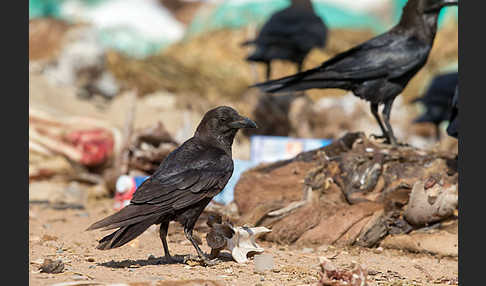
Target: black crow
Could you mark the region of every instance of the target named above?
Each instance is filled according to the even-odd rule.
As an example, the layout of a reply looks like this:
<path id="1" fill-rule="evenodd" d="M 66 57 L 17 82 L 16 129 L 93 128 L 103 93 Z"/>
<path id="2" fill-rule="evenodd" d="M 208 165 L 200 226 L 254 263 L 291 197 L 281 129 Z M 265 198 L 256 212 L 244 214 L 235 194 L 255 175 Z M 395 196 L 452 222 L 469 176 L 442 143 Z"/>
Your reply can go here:
<path id="1" fill-rule="evenodd" d="M 405 6 L 399 23 L 388 31 L 344 52 L 339 54 L 315 68 L 290 76 L 254 85 L 266 92 L 300 91 L 315 88 L 337 88 L 352 91 L 356 96 L 371 102 L 371 110 L 384 135 L 374 137 L 385 138 L 387 143 L 398 144 L 389 121 L 392 104 L 395 98 L 400 94 L 411 79 L 425 64 L 429 55 L 436 34 L 438 15 L 442 7 L 450 5 L 457 5 L 457 0 L 409 0 Z M 382 113 L 384 126 L 378 114 L 378 108 L 379 104 L 385 104 Z"/>
<path id="2" fill-rule="evenodd" d="M 455 94 L 454 95 L 451 104 L 451 108 L 449 120 L 449 124 L 447 128 L 447 131 L 448 135 L 457 139 L 458 137 L 459 122 L 458 111 L 458 107 L 459 101 L 458 103 L 459 91 L 458 86 L 456 86 Z"/>
<path id="3" fill-rule="evenodd" d="M 262 27 L 256 39 L 244 42 L 242 45 L 247 45 L 252 44 L 256 46 L 255 51 L 246 58 L 248 61 L 261 62 L 265 63 L 267 68 L 266 73 L 266 79 L 269 80 L 271 75 L 271 61 L 275 59 L 287 60 L 293 62 L 297 65 L 298 73 L 302 70 L 303 61 L 312 48 L 317 47 L 325 48 L 327 33 L 327 28 L 323 21 L 315 12 L 310 0 L 292 0 L 290 6 L 273 14 L 267 22 Z"/>
<path id="4" fill-rule="evenodd" d="M 136 191 L 130 203 L 118 212 L 91 225 L 87 230 L 103 228 L 105 230 L 119 228 L 115 232 L 102 238 L 99 242 L 97 249 L 106 250 L 122 246 L 138 236 L 153 224 L 160 224 L 160 236 L 167 261 L 172 261 L 167 244 L 166 237 L 170 221 L 177 221 L 183 225 L 186 238 L 192 243 L 201 259 L 208 264 L 212 263 L 198 246 L 192 234 L 195 223 L 212 198 L 224 189 L 233 172 L 232 143 L 239 128 L 256 128 L 255 122 L 238 114 L 233 108 L 222 106 L 211 110 L 206 113 L 196 130 L 194 136 L 185 142 L 166 157 L 155 173 L 143 182 Z"/>
<path id="5" fill-rule="evenodd" d="M 412 102 L 420 102 L 425 106 L 426 110 L 425 112 L 414 120 L 414 123 L 430 122 L 434 124 L 436 129 L 436 136 L 437 140 L 440 140 L 440 131 L 439 127 L 442 122 L 449 120 L 450 103 L 454 95 L 455 90 L 458 83 L 458 72 L 453 72 L 449 73 L 441 74 L 434 77 L 426 92 L 423 96 L 416 99 Z"/>

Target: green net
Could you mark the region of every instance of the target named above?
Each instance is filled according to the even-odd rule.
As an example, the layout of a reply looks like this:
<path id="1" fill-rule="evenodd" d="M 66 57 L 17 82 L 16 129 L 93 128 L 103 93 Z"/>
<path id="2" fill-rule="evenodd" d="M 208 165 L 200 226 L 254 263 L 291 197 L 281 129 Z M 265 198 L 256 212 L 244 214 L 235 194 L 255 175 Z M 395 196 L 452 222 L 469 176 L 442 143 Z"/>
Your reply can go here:
<path id="1" fill-rule="evenodd" d="M 187 34 L 191 35 L 212 30 L 224 28 L 239 28 L 247 25 L 253 23 L 257 25 L 261 25 L 275 12 L 288 6 L 291 1 L 285 0 L 272 0 L 260 1 L 256 0 L 254 1 L 226 1 L 212 9 L 202 9 L 196 16 L 188 28 Z M 327 25 L 331 28 L 369 28 L 378 32 L 385 29 L 382 23 L 375 17 L 368 15 L 345 10 L 345 9 L 337 7 L 331 4 L 314 2 L 313 5 L 317 14 L 324 19 Z"/>

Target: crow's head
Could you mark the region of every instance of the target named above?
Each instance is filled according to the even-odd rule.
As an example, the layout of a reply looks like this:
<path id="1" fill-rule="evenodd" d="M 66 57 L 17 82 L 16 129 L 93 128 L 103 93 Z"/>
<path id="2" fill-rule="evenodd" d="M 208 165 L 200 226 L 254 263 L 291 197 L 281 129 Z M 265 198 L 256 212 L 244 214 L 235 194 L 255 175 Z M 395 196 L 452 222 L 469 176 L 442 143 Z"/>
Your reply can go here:
<path id="1" fill-rule="evenodd" d="M 423 0 L 422 3 L 423 6 L 421 7 L 423 12 L 428 13 L 434 13 L 439 12 L 442 8 L 447 6 L 458 5 L 458 0 Z"/>
<path id="2" fill-rule="evenodd" d="M 257 128 L 256 123 L 248 118 L 240 115 L 233 108 L 226 106 L 221 106 L 211 110 L 206 113 L 197 128 L 195 136 L 207 139 L 213 142 L 216 142 L 231 146 L 232 143 L 237 131 L 242 128 Z"/>

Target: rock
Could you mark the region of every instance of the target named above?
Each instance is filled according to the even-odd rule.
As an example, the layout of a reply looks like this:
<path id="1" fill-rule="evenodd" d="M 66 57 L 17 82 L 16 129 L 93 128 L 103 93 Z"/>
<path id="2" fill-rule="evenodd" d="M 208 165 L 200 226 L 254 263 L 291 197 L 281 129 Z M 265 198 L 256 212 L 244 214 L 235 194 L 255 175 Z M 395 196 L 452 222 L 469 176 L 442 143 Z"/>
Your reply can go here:
<path id="1" fill-rule="evenodd" d="M 53 274 L 62 273 L 64 269 L 64 262 L 63 264 L 62 260 L 58 260 L 44 259 L 44 261 L 42 265 L 41 265 L 39 269 L 40 269 L 42 273 L 51 273 Z"/>
<path id="2" fill-rule="evenodd" d="M 372 251 L 376 254 L 381 254 L 383 251 L 383 247 L 377 247 L 379 248 L 376 248 Z"/>
<path id="3" fill-rule="evenodd" d="M 254 260 L 255 273 L 262 273 L 268 270 L 272 270 L 274 267 L 274 260 L 272 255 L 270 254 L 262 254 L 258 255 L 255 255 Z"/>

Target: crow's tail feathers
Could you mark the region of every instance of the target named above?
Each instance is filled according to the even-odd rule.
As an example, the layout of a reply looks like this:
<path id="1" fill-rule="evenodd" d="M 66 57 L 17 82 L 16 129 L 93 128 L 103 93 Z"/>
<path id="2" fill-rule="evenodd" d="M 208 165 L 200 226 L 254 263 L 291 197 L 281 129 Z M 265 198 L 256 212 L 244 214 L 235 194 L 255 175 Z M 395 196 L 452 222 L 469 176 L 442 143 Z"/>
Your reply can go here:
<path id="1" fill-rule="evenodd" d="M 102 238 L 96 248 L 102 250 L 106 250 L 119 247 L 129 242 L 141 234 L 149 227 L 157 222 L 159 218 L 157 217 L 152 217 L 142 221 L 126 226 L 122 227 L 113 233 Z"/>
<path id="2" fill-rule="evenodd" d="M 338 82 L 330 82 L 327 84 L 321 80 L 315 79 L 306 79 L 306 77 L 313 74 L 319 70 L 316 68 L 305 71 L 289 76 L 256 84 L 249 87 L 256 87 L 264 92 L 273 93 L 282 92 L 301 91 L 314 88 L 333 88 Z"/>
<path id="3" fill-rule="evenodd" d="M 140 205 L 130 204 L 116 213 L 101 220 L 91 225 L 87 230 L 101 229 L 106 230 L 118 228 L 118 230 L 100 240 L 97 248 L 104 250 L 118 247 L 123 245 L 135 238 L 145 231 L 149 227 L 153 224 L 157 223 L 164 214 L 164 210 L 161 206 L 149 205 Z"/>
<path id="4" fill-rule="evenodd" d="M 155 215 L 159 215 L 159 216 L 164 214 L 164 210 L 161 206 L 153 205 L 146 205 L 148 204 L 141 205 L 131 204 L 126 206 L 122 209 L 116 213 L 101 220 L 95 223 L 90 226 L 85 230 L 91 230 L 103 228 L 105 230 L 112 229 L 133 224 L 149 218 Z"/>
<path id="5" fill-rule="evenodd" d="M 254 40 L 248 40 L 241 43 L 240 42 L 240 46 L 244 46 L 251 45 L 256 43 L 256 40 L 252 39 Z"/>

